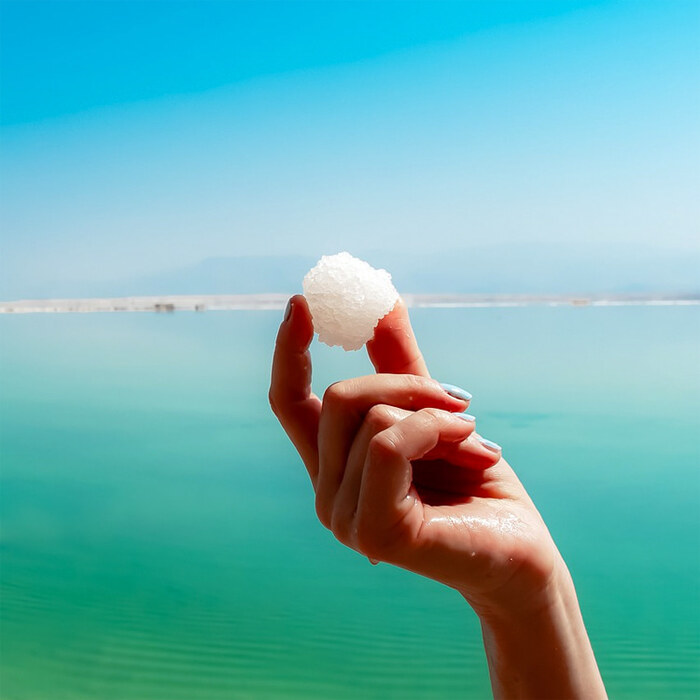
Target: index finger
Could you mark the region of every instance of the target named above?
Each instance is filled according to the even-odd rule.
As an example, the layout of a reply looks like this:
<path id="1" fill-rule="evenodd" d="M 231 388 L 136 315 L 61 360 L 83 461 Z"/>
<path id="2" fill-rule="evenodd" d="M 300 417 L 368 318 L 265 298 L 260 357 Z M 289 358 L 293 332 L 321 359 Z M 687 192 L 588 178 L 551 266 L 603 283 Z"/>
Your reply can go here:
<path id="1" fill-rule="evenodd" d="M 373 338 L 366 343 L 367 350 L 372 363 L 378 373 L 411 374 L 427 377 L 430 375 L 412 329 L 407 308 L 400 297 L 393 310 L 381 319 L 375 329 Z"/>
<path id="2" fill-rule="evenodd" d="M 303 295 L 296 295 L 289 300 L 288 312 L 278 332 L 273 359 L 269 399 L 273 411 L 302 458 L 314 484 L 318 473 L 318 450 L 317 445 L 319 421 L 321 412 L 321 400 L 311 391 L 311 376 L 312 368 L 309 347 L 313 337 L 313 326 L 307 303 Z"/>

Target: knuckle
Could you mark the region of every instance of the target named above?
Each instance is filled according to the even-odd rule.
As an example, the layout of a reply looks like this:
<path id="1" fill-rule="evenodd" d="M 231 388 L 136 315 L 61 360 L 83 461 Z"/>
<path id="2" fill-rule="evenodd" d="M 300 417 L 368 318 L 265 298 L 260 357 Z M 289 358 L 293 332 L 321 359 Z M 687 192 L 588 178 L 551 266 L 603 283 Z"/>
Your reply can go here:
<path id="1" fill-rule="evenodd" d="M 368 447 L 368 458 L 373 462 L 380 462 L 392 457 L 396 452 L 396 445 L 393 438 L 386 430 L 374 436 L 370 441 Z"/>
<path id="2" fill-rule="evenodd" d="M 416 412 L 427 429 L 428 428 L 435 429 L 439 427 L 444 416 L 444 412 L 434 408 L 426 408 Z"/>
<path id="3" fill-rule="evenodd" d="M 325 500 L 317 497 L 315 503 L 315 509 L 317 517 L 323 526 L 327 529 L 332 530 L 332 510 L 327 504 Z"/>
<path id="4" fill-rule="evenodd" d="M 355 539 L 357 549 L 367 556 L 377 559 L 386 560 L 395 559 L 401 551 L 408 536 L 402 522 L 394 523 L 385 527 L 378 527 L 376 523 L 371 523 L 360 518 L 356 530 Z"/>
<path id="5" fill-rule="evenodd" d="M 393 424 L 394 420 L 391 414 L 389 406 L 378 404 L 371 407 L 367 413 L 365 420 L 369 427 L 377 431 L 383 430 L 389 427 Z"/>
<path id="6" fill-rule="evenodd" d="M 341 405 L 351 397 L 352 391 L 351 382 L 346 380 L 333 383 L 324 391 L 323 403 L 332 407 Z"/>
<path id="7" fill-rule="evenodd" d="M 356 546 L 359 551 L 366 556 L 374 558 L 381 558 L 382 552 L 377 539 L 376 533 L 362 522 L 358 523 L 357 531 L 355 536 L 356 540 Z"/>
<path id="8" fill-rule="evenodd" d="M 337 509 L 334 509 L 331 518 L 331 530 L 338 541 L 345 545 L 350 546 L 350 527 L 348 522 L 348 518 L 345 513 L 341 512 Z"/>
<path id="9" fill-rule="evenodd" d="M 409 374 L 404 375 L 404 381 L 407 387 L 410 391 L 415 393 L 424 391 L 426 388 L 426 382 L 424 378 L 417 375 Z"/>
<path id="10" fill-rule="evenodd" d="M 374 559 L 383 560 L 391 559 L 395 544 L 392 537 L 387 533 L 376 530 L 378 529 L 359 522 L 356 535 L 356 548 L 364 555 Z"/>
<path id="11" fill-rule="evenodd" d="M 424 417 L 424 419 L 431 423 L 443 421 L 446 412 L 440 409 L 430 407 L 422 409 L 418 412 Z"/>

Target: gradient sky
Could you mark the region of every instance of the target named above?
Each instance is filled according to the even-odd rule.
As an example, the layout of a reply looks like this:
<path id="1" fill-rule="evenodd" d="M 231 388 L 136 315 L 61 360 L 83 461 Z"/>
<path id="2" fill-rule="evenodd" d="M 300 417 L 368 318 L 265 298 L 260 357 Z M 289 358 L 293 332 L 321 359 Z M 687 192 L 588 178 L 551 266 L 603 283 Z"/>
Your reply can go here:
<path id="1" fill-rule="evenodd" d="M 700 121 L 700 4 L 697 0 L 540 2 L 103 2 L 0 2 L 0 98 L 2 297 L 22 297 L 41 282 L 87 281 L 144 275 L 218 256 L 402 249 L 417 256 L 429 250 L 465 250 L 476 246 L 531 242 L 534 255 L 546 255 L 549 244 L 566 242 L 605 254 L 610 247 L 697 254 L 700 249 Z"/>

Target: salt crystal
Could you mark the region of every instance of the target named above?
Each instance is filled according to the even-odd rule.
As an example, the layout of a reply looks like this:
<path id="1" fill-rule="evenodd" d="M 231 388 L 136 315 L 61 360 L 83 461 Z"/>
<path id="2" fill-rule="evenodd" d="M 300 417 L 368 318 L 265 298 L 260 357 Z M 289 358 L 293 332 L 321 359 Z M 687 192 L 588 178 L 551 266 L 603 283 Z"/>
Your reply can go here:
<path id="1" fill-rule="evenodd" d="M 319 340 L 331 346 L 341 345 L 345 350 L 358 350 L 371 338 L 378 321 L 391 311 L 400 296 L 391 282 L 391 275 L 385 270 L 376 268 L 344 251 L 335 255 L 321 257 L 320 261 L 304 276 L 303 291 L 312 316 L 314 327 L 319 336 Z"/>

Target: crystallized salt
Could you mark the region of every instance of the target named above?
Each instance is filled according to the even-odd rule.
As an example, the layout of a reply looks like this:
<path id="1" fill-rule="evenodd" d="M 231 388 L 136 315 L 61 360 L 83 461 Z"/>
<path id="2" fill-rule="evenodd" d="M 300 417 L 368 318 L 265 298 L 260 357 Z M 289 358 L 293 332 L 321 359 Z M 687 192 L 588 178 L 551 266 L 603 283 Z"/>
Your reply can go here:
<path id="1" fill-rule="evenodd" d="M 391 311 L 399 296 L 391 281 L 391 276 L 386 270 L 374 268 L 367 263 L 345 252 L 330 256 L 325 256 L 304 276 L 303 289 L 312 316 L 314 327 L 319 336 L 319 340 L 331 346 L 341 345 L 345 350 L 358 350 L 370 339 L 379 320 Z"/>

